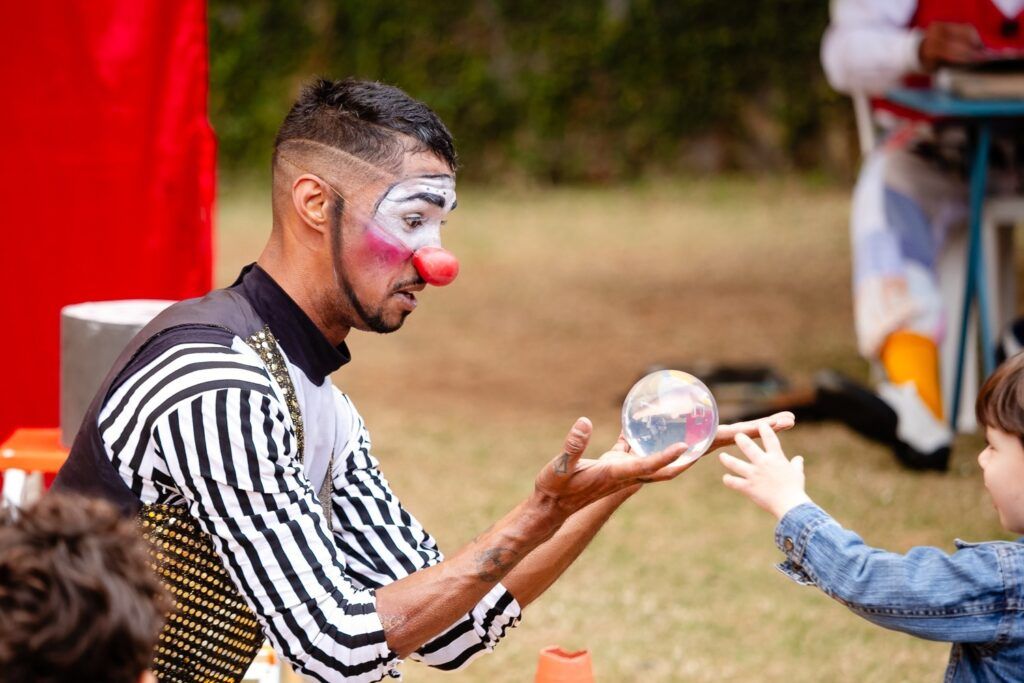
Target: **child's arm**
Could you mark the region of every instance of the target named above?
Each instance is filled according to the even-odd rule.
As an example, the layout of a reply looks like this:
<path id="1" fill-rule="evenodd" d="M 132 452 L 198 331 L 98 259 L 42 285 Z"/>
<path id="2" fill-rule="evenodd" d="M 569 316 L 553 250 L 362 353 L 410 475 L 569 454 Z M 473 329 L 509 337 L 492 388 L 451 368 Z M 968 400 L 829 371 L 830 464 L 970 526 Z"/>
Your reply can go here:
<path id="1" fill-rule="evenodd" d="M 867 546 L 857 534 L 844 529 L 806 496 L 801 458 L 787 459 L 774 432 L 762 430 L 763 450 L 745 436 L 736 440 L 749 462 L 723 453 L 720 461 L 733 473 L 724 475 L 725 485 L 742 493 L 779 518 L 775 542 L 788 558 L 780 568 L 800 583 L 813 584 L 861 616 L 881 626 L 933 640 L 980 643 L 993 642 L 1015 616 L 1024 590 L 1020 586 L 1024 576 L 1024 545 L 1008 543 L 990 543 L 965 547 L 950 555 L 936 548 L 918 547 L 903 556 Z"/>

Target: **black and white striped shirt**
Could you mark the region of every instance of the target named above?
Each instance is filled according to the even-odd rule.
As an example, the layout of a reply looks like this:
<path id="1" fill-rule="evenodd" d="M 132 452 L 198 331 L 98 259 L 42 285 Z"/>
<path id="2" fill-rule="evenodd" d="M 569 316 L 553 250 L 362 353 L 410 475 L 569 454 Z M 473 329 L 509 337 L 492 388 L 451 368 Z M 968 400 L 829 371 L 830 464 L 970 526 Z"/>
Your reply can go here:
<path id="1" fill-rule="evenodd" d="M 399 663 L 387 644 L 372 590 L 444 559 L 434 540 L 396 498 L 371 451 L 369 433 L 351 401 L 333 385 L 328 375 L 347 360 L 347 348 L 333 347 L 268 275 L 256 267 L 245 276 L 243 291 L 277 337 L 303 418 L 303 458 L 299 460 L 296 430 L 284 394 L 261 357 L 240 338 L 175 344 L 123 379 L 111 390 L 99 415 L 99 431 L 107 454 L 122 479 L 143 502 L 184 505 L 209 535 L 228 572 L 255 613 L 276 650 L 301 673 L 319 681 L 378 681 Z M 440 669 L 457 669 L 493 647 L 520 618 L 520 607 L 502 584 L 497 584 L 474 609 L 411 656 Z M 331 479 L 331 526 L 315 494 L 328 475 Z"/>

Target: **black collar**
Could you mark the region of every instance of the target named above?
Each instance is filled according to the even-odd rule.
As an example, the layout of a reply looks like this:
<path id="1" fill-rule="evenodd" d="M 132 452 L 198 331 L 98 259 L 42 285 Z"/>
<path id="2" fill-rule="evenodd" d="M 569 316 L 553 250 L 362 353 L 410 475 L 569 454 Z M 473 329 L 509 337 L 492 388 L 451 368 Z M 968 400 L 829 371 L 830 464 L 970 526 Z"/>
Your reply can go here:
<path id="1" fill-rule="evenodd" d="M 244 268 L 233 286 L 248 300 L 262 320 L 268 325 L 290 361 L 299 367 L 314 385 L 320 386 L 326 377 L 351 360 L 348 346 L 343 342 L 335 348 L 307 315 L 263 269 L 254 263 Z"/>

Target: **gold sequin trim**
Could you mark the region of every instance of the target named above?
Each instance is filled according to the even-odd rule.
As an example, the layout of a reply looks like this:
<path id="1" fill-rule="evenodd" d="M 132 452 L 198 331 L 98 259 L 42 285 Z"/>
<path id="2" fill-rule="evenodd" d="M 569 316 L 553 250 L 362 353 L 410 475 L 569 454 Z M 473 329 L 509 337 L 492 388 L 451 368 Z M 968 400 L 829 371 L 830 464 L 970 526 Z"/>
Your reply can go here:
<path id="1" fill-rule="evenodd" d="M 197 683 L 204 680 L 231 683 L 240 682 L 265 638 L 255 616 L 243 599 L 212 547 L 208 535 L 203 532 L 184 507 L 147 503 L 139 512 L 138 520 L 143 537 L 148 543 L 151 566 L 172 597 L 174 606 L 167 617 L 154 652 L 151 668 L 160 683 Z"/>
<path id="2" fill-rule="evenodd" d="M 246 340 L 246 344 L 256 352 L 282 391 L 294 428 L 297 445 L 297 458 L 302 463 L 304 450 L 304 430 L 302 416 L 300 411 L 296 394 L 288 372 L 287 366 L 279 349 L 277 341 L 267 325 L 259 331 L 253 334 Z"/>
<path id="3" fill-rule="evenodd" d="M 262 329 L 246 339 L 246 344 L 256 352 L 283 393 L 294 428 L 297 444 L 297 460 L 303 463 L 304 453 L 304 431 L 303 420 L 294 387 L 276 339 L 267 324 Z M 334 462 L 332 453 L 325 478 L 317 497 L 321 505 L 329 531 L 333 531 L 332 494 L 332 481 Z"/>

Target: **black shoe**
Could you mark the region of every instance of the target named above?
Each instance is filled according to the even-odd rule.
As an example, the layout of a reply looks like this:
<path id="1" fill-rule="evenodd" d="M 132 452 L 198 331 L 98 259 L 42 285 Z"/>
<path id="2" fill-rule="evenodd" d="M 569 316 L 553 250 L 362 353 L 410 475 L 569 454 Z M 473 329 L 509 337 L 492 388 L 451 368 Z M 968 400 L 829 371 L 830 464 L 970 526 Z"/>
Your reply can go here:
<path id="1" fill-rule="evenodd" d="M 815 393 L 815 407 L 823 419 L 829 419 L 841 422 L 857 433 L 867 438 L 894 447 L 899 441 L 897 434 L 898 416 L 892 408 L 876 394 L 859 383 L 832 370 L 823 370 L 814 376 Z"/>
<path id="2" fill-rule="evenodd" d="M 929 470 L 938 471 L 947 471 L 951 450 L 948 445 L 926 454 L 916 450 L 902 441 L 898 441 L 892 448 L 897 460 L 903 465 L 909 469 L 923 471 Z"/>
<path id="3" fill-rule="evenodd" d="M 908 469 L 944 471 L 948 469 L 950 446 L 943 446 L 930 453 L 922 453 L 898 438 L 898 416 L 892 407 L 871 390 L 855 381 L 831 370 L 824 370 L 815 376 L 816 397 L 815 408 L 822 418 L 839 421 L 866 438 L 889 446 L 897 460 Z"/>

